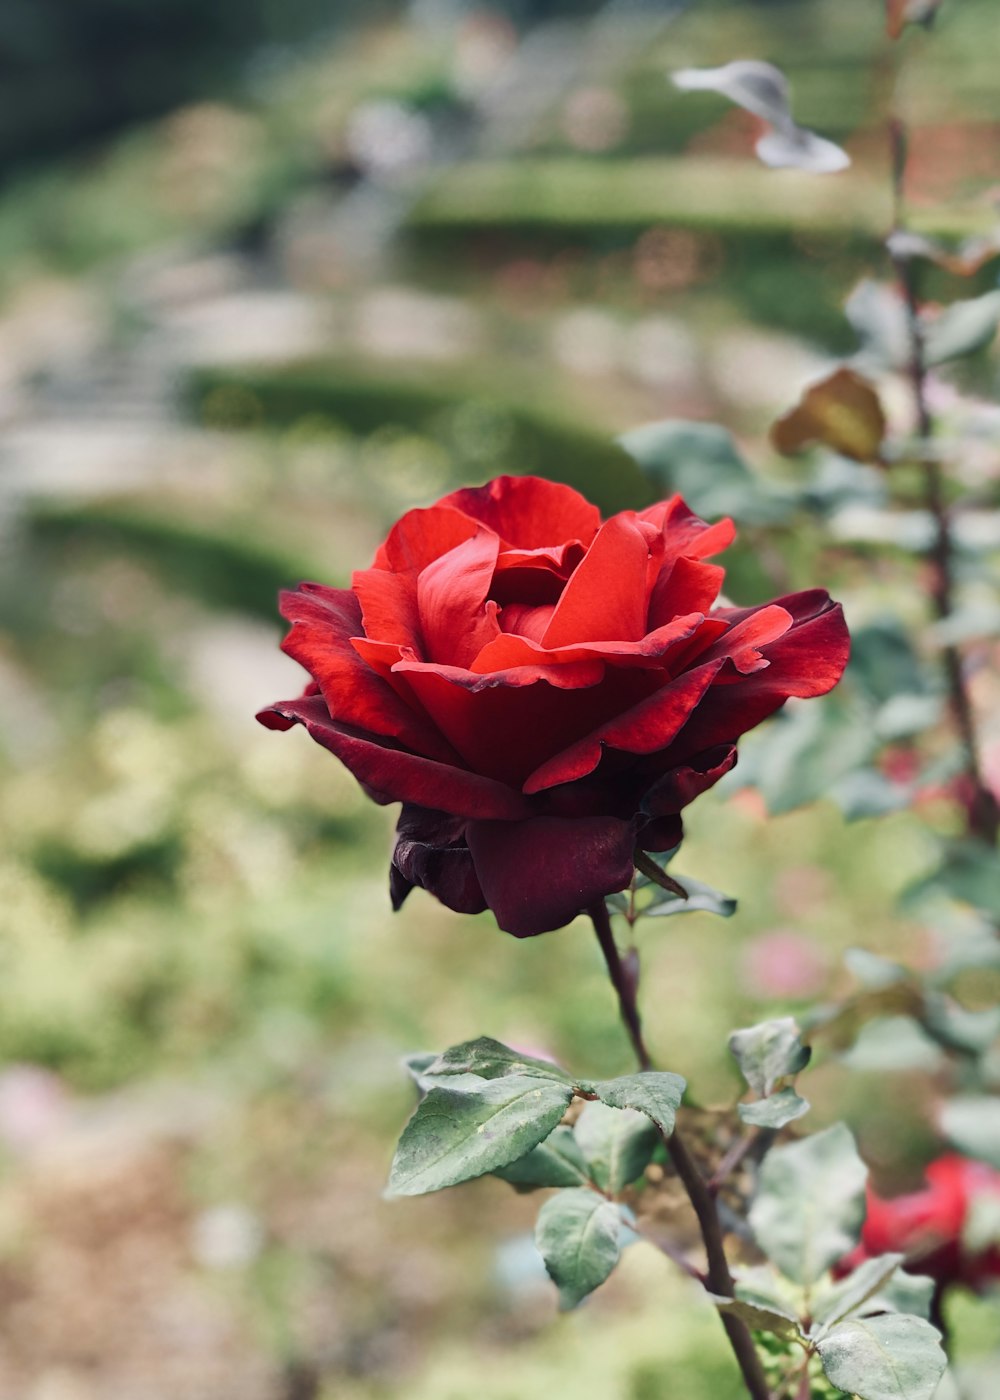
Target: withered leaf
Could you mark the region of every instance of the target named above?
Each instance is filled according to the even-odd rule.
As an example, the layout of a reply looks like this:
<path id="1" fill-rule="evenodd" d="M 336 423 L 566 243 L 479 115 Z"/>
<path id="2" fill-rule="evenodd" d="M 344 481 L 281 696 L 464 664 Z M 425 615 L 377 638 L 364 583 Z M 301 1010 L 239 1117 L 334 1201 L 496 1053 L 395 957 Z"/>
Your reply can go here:
<path id="1" fill-rule="evenodd" d="M 772 444 L 784 455 L 793 455 L 811 443 L 821 443 L 844 456 L 860 462 L 875 462 L 881 460 L 881 447 L 886 431 L 886 419 L 877 391 L 868 380 L 853 370 L 843 367 L 805 390 L 797 406 L 775 422 L 770 433 Z"/>

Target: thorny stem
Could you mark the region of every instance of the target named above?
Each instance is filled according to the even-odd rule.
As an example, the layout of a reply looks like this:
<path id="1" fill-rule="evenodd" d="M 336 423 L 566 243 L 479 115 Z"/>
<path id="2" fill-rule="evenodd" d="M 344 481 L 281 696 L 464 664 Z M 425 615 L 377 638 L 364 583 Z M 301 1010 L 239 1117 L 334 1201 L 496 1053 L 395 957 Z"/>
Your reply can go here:
<path id="1" fill-rule="evenodd" d="M 938 620 L 946 620 L 954 610 L 954 536 L 944 492 L 942 465 L 927 449 L 934 432 L 934 423 L 927 397 L 927 371 L 923 328 L 913 259 L 903 252 L 889 252 L 905 306 L 909 338 L 908 374 L 915 413 L 920 457 L 924 473 L 925 501 L 934 523 L 934 536 L 928 555 L 931 571 L 931 600 Z M 960 653 L 951 643 L 944 648 L 943 657 L 951 713 L 965 753 L 965 769 L 971 792 L 967 807 L 970 832 L 992 846 L 1000 830 L 1000 804 L 984 780 L 972 705 Z M 907 143 L 906 127 L 900 120 L 890 121 L 890 131 L 895 233 L 905 230 L 903 199 Z"/>
<path id="2" fill-rule="evenodd" d="M 714 1197 L 677 1130 L 662 1137 L 668 1154 L 697 1218 L 707 1258 L 706 1288 L 718 1297 L 735 1297 L 735 1288 L 725 1255 L 722 1231 Z M 618 998 L 620 1014 L 635 1051 L 640 1070 L 646 1072 L 654 1067 L 643 1039 L 637 1003 L 637 978 L 626 971 L 619 955 L 605 902 L 601 899 L 588 909 L 607 966 L 608 974 Z M 770 1391 L 749 1330 L 738 1317 L 721 1313 L 721 1319 L 749 1395 L 755 1400 L 771 1400 Z"/>

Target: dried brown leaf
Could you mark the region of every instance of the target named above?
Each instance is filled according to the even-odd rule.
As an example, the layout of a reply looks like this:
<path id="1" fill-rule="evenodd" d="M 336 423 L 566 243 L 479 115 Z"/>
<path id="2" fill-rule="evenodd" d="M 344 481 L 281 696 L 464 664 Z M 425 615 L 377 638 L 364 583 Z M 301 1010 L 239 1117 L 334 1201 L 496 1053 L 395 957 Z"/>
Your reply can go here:
<path id="1" fill-rule="evenodd" d="M 825 379 L 807 387 L 796 407 L 775 422 L 770 433 L 772 444 L 784 455 L 794 455 L 811 443 L 822 443 L 840 454 L 861 462 L 875 462 L 881 460 L 881 448 L 886 430 L 886 418 L 877 392 L 872 384 L 854 370 L 842 367 Z"/>

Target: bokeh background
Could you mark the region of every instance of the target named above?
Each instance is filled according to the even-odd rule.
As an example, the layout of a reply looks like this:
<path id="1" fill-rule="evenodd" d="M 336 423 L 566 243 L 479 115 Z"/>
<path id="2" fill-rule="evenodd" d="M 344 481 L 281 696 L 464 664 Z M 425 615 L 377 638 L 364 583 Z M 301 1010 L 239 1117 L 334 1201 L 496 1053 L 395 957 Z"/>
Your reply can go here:
<path id="1" fill-rule="evenodd" d="M 583 1312 L 561 1320 L 529 1236 L 535 1205 L 493 1179 L 415 1203 L 380 1199 L 391 1147 L 413 1100 L 398 1058 L 483 1033 L 550 1053 L 594 1076 L 625 1070 L 629 1057 L 593 941 L 582 923 L 523 945 L 418 893 L 391 916 L 385 880 L 392 823 L 305 734 L 269 735 L 252 722 L 256 707 L 299 689 L 298 669 L 278 652 L 277 588 L 306 577 L 343 585 L 403 509 L 502 471 L 537 471 L 575 484 L 608 510 L 647 502 L 652 489 L 614 443 L 616 433 L 656 417 L 712 418 L 733 428 L 766 479 L 801 486 L 803 467 L 775 460 L 765 430 L 808 381 L 854 343 L 841 306 L 858 276 L 879 270 L 889 214 L 884 127 L 891 77 L 880 4 L 799 0 L 350 4 L 341 0 L 6 0 L 0 12 L 0 1007 L 0 1396 L 10 1400 L 526 1400 L 569 1392 L 583 1400 L 723 1399 L 738 1392 L 715 1318 L 663 1259 L 642 1245 Z M 823 799 L 767 819 L 761 794 L 734 784 L 697 802 L 678 869 L 739 897 L 739 915 L 650 921 L 642 936 L 649 1037 L 661 1062 L 688 1075 L 702 1104 L 732 1103 L 740 1091 L 724 1047 L 730 1027 L 838 995 L 848 981 L 841 954 L 856 943 L 918 963 L 933 954 L 931 933 L 895 901 L 927 867 L 926 811 L 852 823 Z M 932 41 L 911 43 L 899 97 L 914 123 L 911 193 L 919 220 L 946 233 L 972 228 L 1000 191 L 993 0 L 946 2 Z M 742 603 L 818 582 L 834 588 L 862 622 L 914 591 L 907 568 L 807 514 L 774 525 L 752 509 L 726 587 Z M 855 164 L 839 177 L 767 172 L 753 159 L 754 120 L 714 95 L 675 92 L 668 70 L 766 58 L 790 73 L 797 118 L 847 147 Z M 931 1063 L 894 1076 L 890 1092 L 827 1054 L 811 1077 L 815 1127 L 846 1113 L 870 1162 L 912 1185 L 934 1144 L 923 1109 Z M 790 761 L 815 774 L 803 795 L 822 794 L 826 775 L 808 742 Z M 960 1336 L 972 1355 L 998 1322 L 971 1312 Z M 967 373 L 976 392 L 996 383 L 989 354 Z"/>

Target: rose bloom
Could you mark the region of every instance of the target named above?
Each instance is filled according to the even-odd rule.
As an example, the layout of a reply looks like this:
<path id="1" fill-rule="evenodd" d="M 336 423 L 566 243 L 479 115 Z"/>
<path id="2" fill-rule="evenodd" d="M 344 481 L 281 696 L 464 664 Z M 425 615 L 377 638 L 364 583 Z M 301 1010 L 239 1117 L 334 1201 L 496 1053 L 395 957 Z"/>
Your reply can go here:
<path id="1" fill-rule="evenodd" d="M 961 1283 L 975 1289 L 1000 1278 L 1000 1242 L 977 1247 L 962 1238 L 977 1200 L 993 1196 L 1000 1213 L 1000 1172 L 985 1164 L 950 1153 L 932 1162 L 925 1171 L 926 1184 L 921 1190 L 888 1199 L 880 1198 L 869 1186 L 866 1218 L 860 1243 L 838 1271 L 847 1272 L 868 1258 L 887 1253 L 904 1253 L 907 1266 L 917 1273 L 929 1275 L 942 1284 Z"/>
<path id="2" fill-rule="evenodd" d="M 417 885 L 460 913 L 492 909 L 501 928 L 521 938 L 557 928 L 632 879 L 634 851 L 664 852 L 680 843 L 682 809 L 734 765 L 736 739 L 793 697 L 821 696 L 836 684 L 847 662 L 849 642 L 840 607 L 817 589 L 748 609 L 714 608 L 725 570 L 704 560 L 729 545 L 736 533 L 729 519 L 708 526 L 676 496 L 641 512 L 623 511 L 602 523 L 598 510 L 568 486 L 525 475 L 456 491 L 429 508 L 411 510 L 393 527 L 369 569 L 355 572 L 350 590 L 305 583 L 281 596 L 281 613 L 293 626 L 282 646 L 313 676 L 302 697 L 268 706 L 257 718 L 270 729 L 300 724 L 349 768 L 376 803 L 403 802 L 391 870 L 391 893 L 396 909 Z"/>

